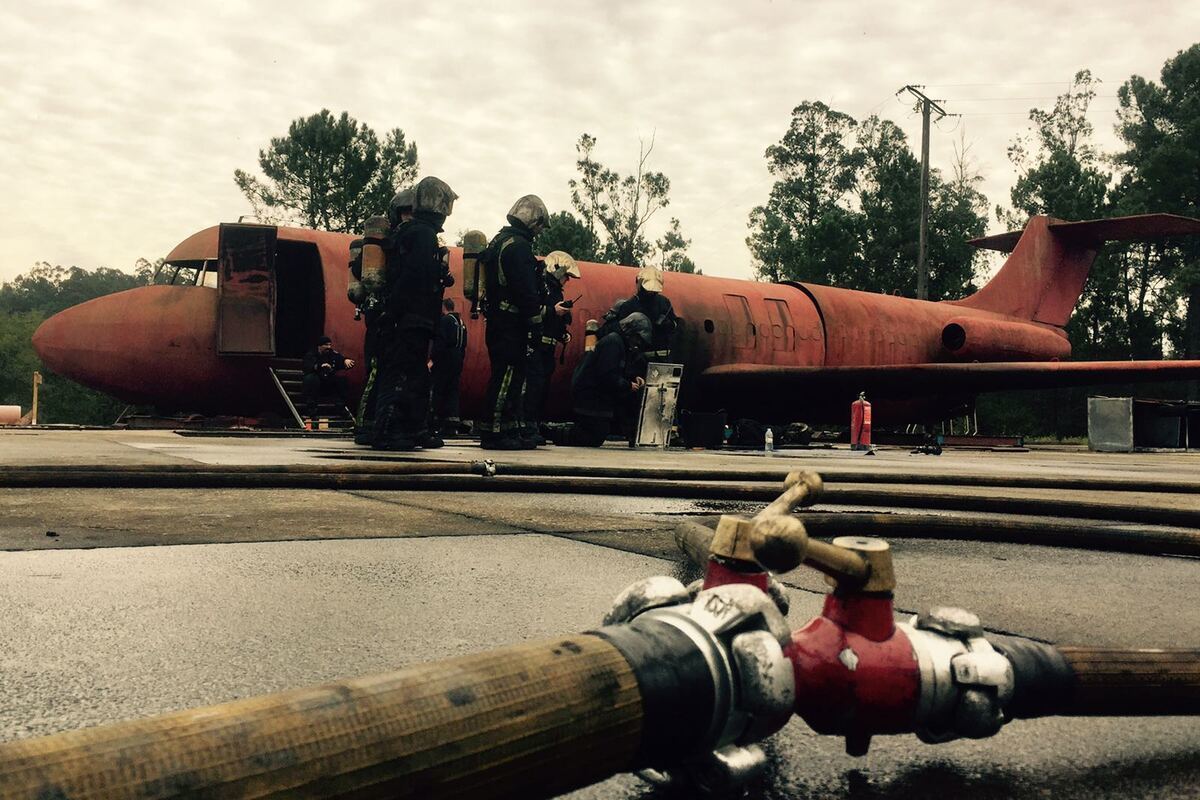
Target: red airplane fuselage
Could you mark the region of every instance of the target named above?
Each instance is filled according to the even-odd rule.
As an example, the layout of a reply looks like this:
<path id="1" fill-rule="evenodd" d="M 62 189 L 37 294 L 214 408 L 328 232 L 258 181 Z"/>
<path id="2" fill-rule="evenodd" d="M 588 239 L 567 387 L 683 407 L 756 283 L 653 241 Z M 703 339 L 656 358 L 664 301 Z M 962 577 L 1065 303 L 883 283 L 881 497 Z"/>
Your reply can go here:
<path id="1" fill-rule="evenodd" d="M 930 302 L 810 284 L 760 282 L 680 273 L 667 273 L 664 291 L 682 320 L 671 358 L 685 366 L 682 406 L 768 420 L 843 421 L 860 388 L 872 391 L 878 422 L 931 421 L 969 406 L 978 384 L 957 391 L 952 381 L 914 392 L 902 377 L 906 365 L 915 370 L 987 362 L 1056 362 L 1071 355 L 1063 327 L 1079 294 L 1098 245 L 1066 247 L 1048 231 L 1045 217 L 1033 219 L 1002 272 L 978 293 L 960 301 Z M 364 328 L 346 297 L 350 235 L 279 227 L 273 268 L 276 287 L 270 322 L 240 320 L 222 303 L 219 287 L 154 285 L 106 296 L 71 308 L 44 322 L 33 341 L 47 368 L 132 403 L 213 414 L 252 415 L 283 408 L 266 370 L 272 355 L 232 355 L 220 353 L 219 338 L 240 325 L 271 325 L 274 356 L 299 357 L 323 333 L 332 337 L 337 348 L 360 363 L 348 375 L 356 393 L 363 386 L 362 345 Z M 621 266 L 581 262 L 582 279 L 569 283 L 566 296 L 582 295 L 574 309 L 570 343 L 552 381 L 550 417 L 567 418 L 570 412 L 570 378 L 583 352 L 585 320 L 602 316 L 616 301 L 635 292 L 635 270 Z M 489 371 L 483 321 L 464 314 L 469 340 L 461 386 L 463 415 L 469 419 L 481 412 Z M 167 264 L 215 264 L 218 254 L 218 226 L 192 235 L 168 255 Z M 446 293 L 464 313 L 461 249 L 451 248 L 451 269 L 457 284 Z M 739 379 L 787 375 L 787 381 L 758 381 L 750 392 Z M 867 381 L 875 367 L 893 378 Z M 823 383 L 827 375 L 851 376 L 836 384 Z"/>

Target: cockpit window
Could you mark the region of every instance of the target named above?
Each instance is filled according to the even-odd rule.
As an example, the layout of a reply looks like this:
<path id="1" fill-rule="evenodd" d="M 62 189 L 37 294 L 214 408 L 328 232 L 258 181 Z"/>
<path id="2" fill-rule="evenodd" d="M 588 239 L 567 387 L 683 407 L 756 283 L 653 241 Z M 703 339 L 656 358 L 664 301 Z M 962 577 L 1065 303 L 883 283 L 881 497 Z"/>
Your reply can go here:
<path id="1" fill-rule="evenodd" d="M 216 289 L 217 283 L 217 263 L 215 259 L 200 261 L 165 262 L 157 269 L 152 280 L 152 284 L 159 285 L 194 286 L 204 286 Z"/>

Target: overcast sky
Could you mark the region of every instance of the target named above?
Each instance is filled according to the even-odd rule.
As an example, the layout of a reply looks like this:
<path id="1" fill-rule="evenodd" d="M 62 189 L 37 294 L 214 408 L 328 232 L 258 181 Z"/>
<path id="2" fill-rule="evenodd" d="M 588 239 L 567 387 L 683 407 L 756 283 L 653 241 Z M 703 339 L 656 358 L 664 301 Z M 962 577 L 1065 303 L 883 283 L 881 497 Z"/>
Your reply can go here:
<path id="1" fill-rule="evenodd" d="M 948 168 L 962 130 L 993 205 L 1006 199 L 1014 175 L 1004 150 L 1025 127 L 1030 106 L 1050 106 L 1078 69 L 1088 67 L 1102 82 L 1092 115 L 1100 143 L 1111 149 L 1116 88 L 1133 73 L 1157 80 L 1163 61 L 1200 39 L 1200 3 L 1195 0 L 1093 0 L 1089 2 L 844 2 L 535 0 L 394 2 L 21 2 L 0 5 L 0 245 L 0 280 L 8 280 L 41 260 L 68 265 L 130 269 L 137 257 L 158 258 L 192 232 L 251 211 L 232 179 L 235 168 L 257 170 L 257 153 L 292 120 L 329 107 L 383 131 L 400 126 L 418 146 L 422 172 L 446 179 L 461 196 L 447 230 L 477 227 L 493 233 L 516 196 L 538 192 L 553 210 L 567 209 L 577 138 L 584 130 L 598 137 L 597 159 L 624 174 L 635 164 L 640 139 L 656 138 L 651 166 L 671 178 L 671 204 L 658 221 L 679 217 L 694 260 L 707 274 L 750 277 L 747 213 L 766 199 L 771 182 L 762 153 L 786 131 L 794 105 L 816 99 L 860 119 L 874 112 L 901 124 L 919 152 L 920 118 L 894 93 L 905 84 L 921 84 L 959 118 L 942 121 L 932 133 L 932 166 Z"/>

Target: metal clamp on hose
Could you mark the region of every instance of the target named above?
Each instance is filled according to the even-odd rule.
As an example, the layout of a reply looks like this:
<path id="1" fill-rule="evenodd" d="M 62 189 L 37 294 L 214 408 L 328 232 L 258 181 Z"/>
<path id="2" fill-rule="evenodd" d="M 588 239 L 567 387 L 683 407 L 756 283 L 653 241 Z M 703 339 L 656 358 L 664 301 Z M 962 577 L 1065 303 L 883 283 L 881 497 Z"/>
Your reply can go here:
<path id="1" fill-rule="evenodd" d="M 988 642 L 977 615 L 958 608 L 941 607 L 913 617 L 909 624 L 900 625 L 908 636 L 919 664 L 921 685 L 916 721 L 916 734 L 926 743 L 940 743 L 963 737 L 979 739 L 995 735 L 1008 720 L 1005 711 L 1013 696 L 1015 683 L 1012 663 Z"/>
<path id="2" fill-rule="evenodd" d="M 765 764 L 765 753 L 754 744 L 785 726 L 791 715 L 796 694 L 792 664 L 782 651 L 792 635 L 772 597 L 755 587 L 738 583 L 700 591 L 693 598 L 687 587 L 674 578 L 662 576 L 636 582 L 619 595 L 605 620 L 606 626 L 629 622 L 627 626 L 602 628 L 597 634 L 608 639 L 632 663 L 647 710 L 647 728 L 642 740 L 654 746 L 643 750 L 646 768 L 638 774 L 654 784 L 682 783 L 697 789 L 722 789 L 743 784 L 760 774 Z M 650 714 L 658 694 L 656 664 L 641 660 L 633 636 L 658 632 L 660 648 L 667 630 L 671 639 L 691 653 L 675 652 L 670 657 L 676 665 L 690 661 L 706 673 L 707 696 L 691 695 L 685 712 L 675 712 L 661 719 L 661 726 Z M 664 750 L 664 743 L 675 743 L 674 751 Z M 689 728 L 684 721 L 690 717 L 694 723 Z"/>

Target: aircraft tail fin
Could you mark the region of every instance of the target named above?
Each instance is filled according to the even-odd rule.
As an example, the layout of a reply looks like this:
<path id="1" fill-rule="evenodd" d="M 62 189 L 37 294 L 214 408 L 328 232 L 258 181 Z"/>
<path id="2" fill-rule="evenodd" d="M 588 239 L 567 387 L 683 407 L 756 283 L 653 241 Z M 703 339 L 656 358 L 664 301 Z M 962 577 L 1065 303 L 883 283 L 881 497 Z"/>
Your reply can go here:
<path id="1" fill-rule="evenodd" d="M 1068 222 L 1045 216 L 1032 217 L 1024 230 L 975 239 L 970 244 L 1011 254 L 998 273 L 978 292 L 953 304 L 990 311 L 1061 327 L 1065 325 L 1082 291 L 1092 263 L 1104 242 L 1148 239 L 1178 235 L 1200 235 L 1200 220 L 1169 214 L 1144 215 L 1077 222 Z"/>

